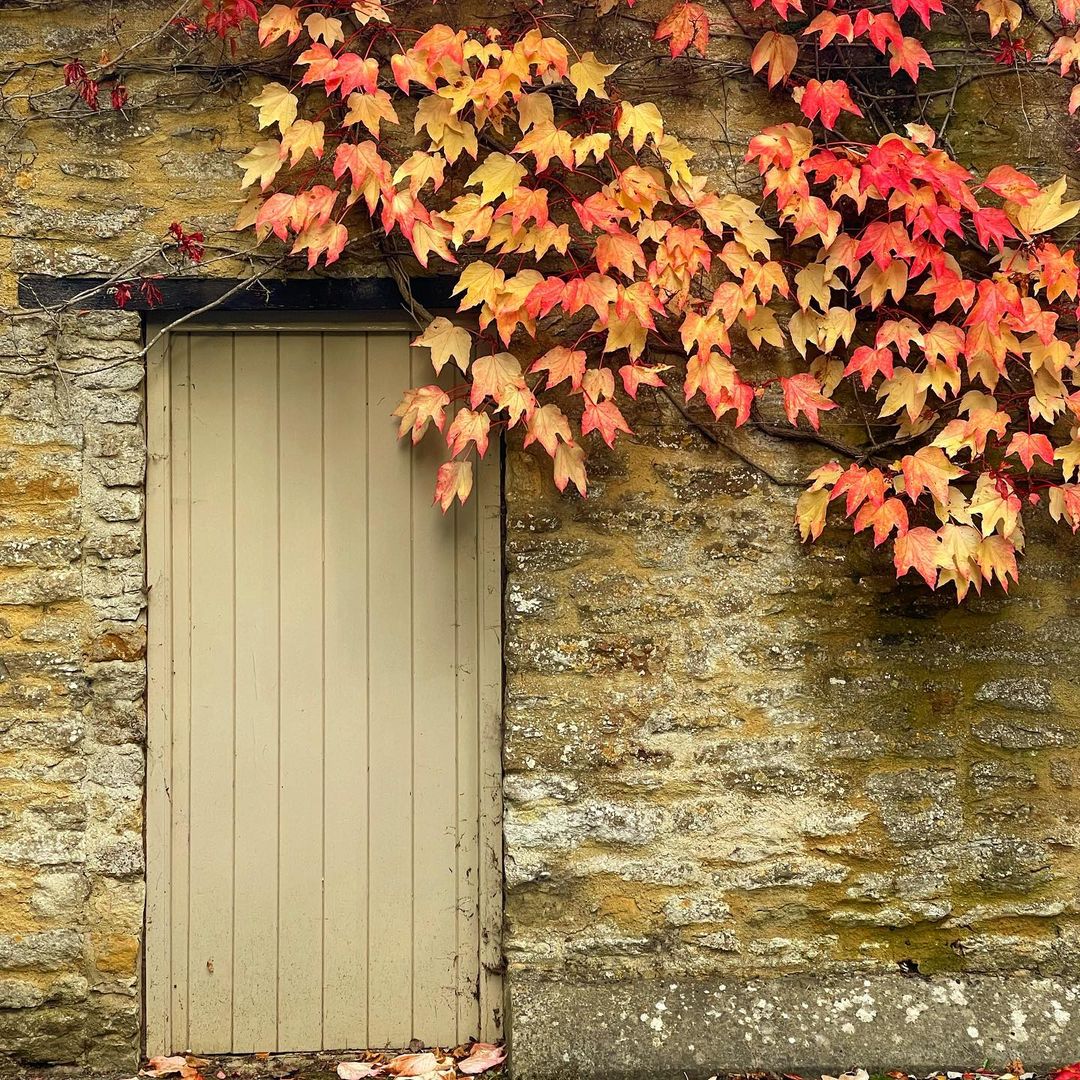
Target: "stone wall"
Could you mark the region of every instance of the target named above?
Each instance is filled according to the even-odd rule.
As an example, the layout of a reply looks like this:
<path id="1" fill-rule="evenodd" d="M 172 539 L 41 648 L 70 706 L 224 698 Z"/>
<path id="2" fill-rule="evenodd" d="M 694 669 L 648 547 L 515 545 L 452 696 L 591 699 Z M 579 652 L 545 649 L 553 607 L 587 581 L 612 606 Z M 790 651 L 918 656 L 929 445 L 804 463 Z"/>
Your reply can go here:
<path id="1" fill-rule="evenodd" d="M 644 409 L 631 422 L 638 437 L 608 456 L 587 502 L 552 494 L 543 463 L 527 452 L 510 454 L 507 487 L 507 588 L 506 825 L 511 1025 L 519 1070 L 527 1076 L 588 1074 L 597 1066 L 648 1076 L 667 1069 L 833 1068 L 848 1062 L 917 1068 L 1073 1056 L 1080 1043 L 1080 907 L 1079 543 L 1059 533 L 1035 537 L 1016 594 L 978 597 L 961 607 L 894 581 L 890 565 L 839 530 L 804 550 L 790 536 L 794 491 L 774 484 L 745 462 L 688 434 L 680 417 Z M 793 463 L 763 440 L 747 437 L 739 448 L 781 479 Z"/>
<path id="2" fill-rule="evenodd" d="M 790 527 L 797 477 L 818 460 L 812 449 L 742 435 L 739 449 L 783 483 L 694 433 L 682 419 L 645 404 L 631 419 L 638 437 L 593 458 L 590 499 L 555 494 L 543 458 L 510 446 L 507 460 L 506 945 L 516 1067 L 522 1076 L 826 1065 L 929 1065 L 1075 1056 L 1080 1043 L 1077 894 L 1080 834 L 1078 545 L 1061 531 L 1033 537 L 1020 588 L 954 605 L 893 581 L 887 565 L 841 533 L 801 550 Z M 142 376 L 140 317 L 115 313 L 3 320 L 0 357 L 0 1056 L 13 1063 L 69 1062 L 130 1072 L 138 1053 L 143 892 L 144 629 Z M 126 115 L 87 116 L 61 89 L 57 58 L 90 57 L 159 23 L 176 5 L 153 0 L 59 2 L 0 11 L 0 39 L 7 61 L 37 64 L 5 84 L 0 157 L 0 309 L 15 310 L 19 275 L 103 273 L 152 248 L 174 219 L 195 224 L 226 246 L 237 197 L 233 159 L 253 141 L 248 84 L 225 64 L 208 96 L 201 76 L 176 77 L 134 60 L 125 75 L 135 102 Z M 649 62 L 642 24 L 620 16 L 595 33 L 598 52 L 623 59 L 637 100 L 654 99 L 723 187 L 750 182 L 737 166 L 748 133 L 791 108 L 762 89 L 689 77 L 680 88 Z M 962 160 L 1031 162 L 1034 176 L 1050 180 L 1069 165 L 1077 131 L 1064 128 L 1061 82 L 1027 88 L 1021 109 L 1002 78 L 958 94 L 950 135 Z M 212 250 L 206 273 L 237 274 L 246 268 Z M 666 4 L 642 0 L 633 15 L 654 21 Z M 52 361 L 83 376 L 34 369 Z"/>

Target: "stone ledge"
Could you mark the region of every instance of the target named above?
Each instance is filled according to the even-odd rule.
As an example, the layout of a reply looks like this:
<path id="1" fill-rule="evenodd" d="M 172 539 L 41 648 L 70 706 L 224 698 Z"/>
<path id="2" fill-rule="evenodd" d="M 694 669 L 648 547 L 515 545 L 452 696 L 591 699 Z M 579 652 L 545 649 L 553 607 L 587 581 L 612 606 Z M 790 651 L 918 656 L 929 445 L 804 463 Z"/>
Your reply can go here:
<path id="1" fill-rule="evenodd" d="M 812 1078 L 856 1065 L 872 1071 L 903 1069 L 922 1074 L 938 1068 L 974 1068 L 986 1060 L 993 1066 L 1020 1056 L 1028 1068 L 1042 1069 L 1080 1056 L 1080 983 L 1029 975 L 932 978 L 881 975 L 840 980 L 794 976 L 750 980 L 614 981 L 602 984 L 546 979 L 511 970 L 509 978 L 513 1074 L 516 1080 L 553 1080 L 623 1078 L 703 1080 L 717 1073 L 754 1071 L 795 1072 Z"/>

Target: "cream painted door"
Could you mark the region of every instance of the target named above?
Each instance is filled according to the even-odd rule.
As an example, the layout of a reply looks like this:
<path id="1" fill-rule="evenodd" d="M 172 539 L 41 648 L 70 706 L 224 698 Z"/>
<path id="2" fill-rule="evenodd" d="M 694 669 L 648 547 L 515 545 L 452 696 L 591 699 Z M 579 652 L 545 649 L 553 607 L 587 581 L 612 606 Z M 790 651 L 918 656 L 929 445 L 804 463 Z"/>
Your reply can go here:
<path id="1" fill-rule="evenodd" d="M 248 1052 L 403 1046 L 414 1038 L 431 1045 L 497 1035 L 501 1008 L 498 962 L 501 845 L 499 813 L 500 611 L 498 466 L 485 464 L 476 501 L 444 516 L 431 505 L 438 439 L 418 453 L 397 442 L 390 417 L 404 387 L 432 381 L 430 367 L 404 331 L 218 326 L 168 334 L 152 358 L 148 382 L 150 643 L 146 999 L 148 1052 Z"/>

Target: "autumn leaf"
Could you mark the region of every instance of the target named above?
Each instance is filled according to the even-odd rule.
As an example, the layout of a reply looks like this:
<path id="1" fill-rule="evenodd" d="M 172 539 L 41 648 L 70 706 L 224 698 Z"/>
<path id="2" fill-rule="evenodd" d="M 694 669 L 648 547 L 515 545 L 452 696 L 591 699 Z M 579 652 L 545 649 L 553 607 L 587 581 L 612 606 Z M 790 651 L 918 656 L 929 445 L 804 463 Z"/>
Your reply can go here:
<path id="1" fill-rule="evenodd" d="M 265 86 L 257 97 L 252 100 L 250 104 L 259 109 L 258 127 L 262 129 L 277 122 L 280 131 L 283 135 L 296 119 L 298 112 L 298 98 L 284 86 L 278 83 L 270 83 Z"/>
<path id="2" fill-rule="evenodd" d="M 821 394 L 821 386 L 813 376 L 806 372 L 790 377 L 779 379 L 783 392 L 785 412 L 790 423 L 797 426 L 797 422 L 800 412 L 805 414 L 814 431 L 820 428 L 819 412 L 837 408 L 837 404 Z"/>
<path id="3" fill-rule="evenodd" d="M 475 412 L 465 406 L 456 412 L 446 433 L 446 441 L 453 457 L 467 449 L 470 443 L 475 445 L 479 456 L 483 457 L 488 450 L 491 421 L 487 412 Z"/>
<path id="4" fill-rule="evenodd" d="M 928 490 L 935 502 L 945 505 L 948 501 L 948 488 L 951 481 L 965 475 L 965 471 L 952 463 L 940 448 L 931 446 L 918 449 L 914 454 L 905 456 L 901 463 L 905 486 L 905 491 L 913 504 L 917 501 L 923 490 Z"/>
<path id="5" fill-rule="evenodd" d="M 560 442 L 556 450 L 553 467 L 554 471 L 554 482 L 559 492 L 563 492 L 571 481 L 583 498 L 587 493 L 587 483 L 584 452 L 577 444 Z"/>
<path id="6" fill-rule="evenodd" d="M 247 188 L 258 180 L 263 191 L 268 188 L 284 164 L 281 153 L 282 143 L 275 139 L 270 139 L 259 143 L 247 154 L 235 163 L 246 172 L 241 183 L 241 188 Z"/>
<path id="7" fill-rule="evenodd" d="M 768 30 L 759 40 L 751 54 L 750 61 L 751 70 L 756 74 L 768 64 L 767 82 L 770 89 L 787 78 L 795 67 L 798 57 L 798 45 L 794 37 Z"/>
<path id="8" fill-rule="evenodd" d="M 472 344 L 472 338 L 468 330 L 461 326 L 456 326 L 447 318 L 441 316 L 435 318 L 411 344 L 415 347 L 426 347 L 430 349 L 432 363 L 437 373 L 441 372 L 444 365 L 452 358 L 462 372 L 466 372 L 470 363 Z"/>
<path id="9" fill-rule="evenodd" d="M 1049 231 L 1073 219 L 1080 211 L 1080 201 L 1061 202 L 1067 186 L 1066 177 L 1062 176 L 1056 181 L 1022 204 L 1009 201 L 1005 203 L 1004 210 L 1008 217 L 1025 236 L 1030 237 Z"/>
<path id="10" fill-rule="evenodd" d="M 598 98 L 603 99 L 609 98 L 605 87 L 605 79 L 619 68 L 618 64 L 604 64 L 597 59 L 591 50 L 582 54 L 581 59 L 569 67 L 569 78 L 576 91 L 576 100 L 579 105 L 590 91 Z"/>
<path id="11" fill-rule="evenodd" d="M 391 415 L 401 418 L 397 436 L 402 437 L 411 429 L 411 437 L 414 445 L 422 438 L 430 422 L 434 421 L 437 428 L 441 433 L 445 424 L 445 407 L 450 404 L 450 399 L 443 389 L 435 385 L 430 385 L 419 388 L 407 390 L 401 402 Z"/>
<path id="12" fill-rule="evenodd" d="M 669 11 L 658 25 L 653 39 L 659 41 L 668 39 L 671 58 L 680 57 L 691 45 L 704 56 L 708 49 L 710 26 L 709 18 L 705 10 L 700 4 L 691 2 L 678 2 Z"/>
<path id="13" fill-rule="evenodd" d="M 820 115 L 821 122 L 828 129 L 833 129 L 841 111 L 846 111 L 860 117 L 864 114 L 852 99 L 846 82 L 842 80 L 827 80 L 823 82 L 812 78 L 805 86 L 797 88 L 793 96 L 805 116 L 811 121 Z"/>
<path id="14" fill-rule="evenodd" d="M 260 19 L 258 33 L 260 46 L 265 48 L 287 34 L 287 44 L 293 45 L 299 37 L 302 29 L 298 16 L 298 6 L 291 6 L 279 3 L 272 6 Z"/>
<path id="15" fill-rule="evenodd" d="M 579 390 L 586 365 L 586 353 L 582 350 L 572 349 L 562 346 L 555 346 L 532 363 L 529 372 L 547 371 L 547 386 L 550 388 L 569 378 L 572 389 Z"/>
<path id="16" fill-rule="evenodd" d="M 477 1042 L 471 1045 L 469 1055 L 457 1062 L 457 1070 L 461 1073 L 467 1075 L 477 1075 L 503 1063 L 507 1057 L 505 1048 L 490 1044 Z"/>
<path id="17" fill-rule="evenodd" d="M 369 1077 L 377 1076 L 377 1066 L 372 1063 L 366 1062 L 353 1061 L 351 1062 L 340 1062 L 336 1068 L 337 1075 L 342 1080 L 365 1080 Z"/>
<path id="18" fill-rule="evenodd" d="M 821 535 L 826 521 L 827 510 L 830 500 L 830 493 L 826 488 L 809 489 L 801 493 L 797 501 L 795 519 L 799 529 L 802 541 L 815 540 Z"/>
<path id="19" fill-rule="evenodd" d="M 520 182 L 527 174 L 527 170 L 509 155 L 492 152 L 479 167 L 472 172 L 466 182 L 466 187 L 481 186 L 480 199 L 483 204 L 490 204 L 500 197 L 507 197 L 517 188 Z"/>
<path id="20" fill-rule="evenodd" d="M 472 490 L 473 482 L 473 462 L 453 460 L 442 464 L 437 473 L 434 501 L 446 513 L 456 498 L 460 504 L 464 504 Z M 380 1072 L 392 1076 L 422 1076 L 438 1069 L 438 1061 L 432 1053 L 403 1055 L 393 1059 L 381 1068 Z"/>
<path id="21" fill-rule="evenodd" d="M 595 430 L 599 432 L 609 448 L 613 446 L 618 432 L 633 434 L 621 412 L 613 400 L 594 401 L 586 396 L 581 425 L 581 432 L 584 436 Z"/>
<path id="22" fill-rule="evenodd" d="M 990 37 L 996 37 L 1003 25 L 1007 24 L 1010 30 L 1016 30 L 1020 24 L 1022 16 L 1022 10 L 1019 4 L 1011 0 L 978 0 L 975 6 L 976 10 L 987 14 L 989 21 Z"/>
<path id="23" fill-rule="evenodd" d="M 937 588 L 939 538 L 933 530 L 924 526 L 918 526 L 897 537 L 894 542 L 894 565 L 898 579 L 903 577 L 909 570 L 914 569 L 923 579 L 930 588 Z"/>
<path id="24" fill-rule="evenodd" d="M 564 443 L 571 443 L 573 439 L 568 420 L 560 408 L 551 402 L 537 409 L 527 421 L 526 432 L 522 445 L 526 448 L 534 442 L 539 442 L 550 456 L 555 457 L 560 438 Z"/>

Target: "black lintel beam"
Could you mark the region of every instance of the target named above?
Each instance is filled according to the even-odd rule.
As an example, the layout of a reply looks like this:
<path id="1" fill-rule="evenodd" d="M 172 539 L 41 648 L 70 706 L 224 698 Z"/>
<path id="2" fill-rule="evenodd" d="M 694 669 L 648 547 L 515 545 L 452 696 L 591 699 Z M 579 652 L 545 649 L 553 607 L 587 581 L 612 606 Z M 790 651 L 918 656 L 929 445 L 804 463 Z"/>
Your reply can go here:
<path id="1" fill-rule="evenodd" d="M 235 293 L 221 303 L 217 311 L 373 311 L 400 310 L 403 300 L 394 281 L 386 277 L 343 278 L 265 279 Z M 168 277 L 154 281 L 164 300 L 152 310 L 169 312 L 193 311 L 213 303 L 240 283 L 239 279 Z M 62 277 L 39 274 L 24 274 L 19 277 L 18 295 L 20 306 L 28 309 L 66 304 L 82 293 L 101 286 L 102 279 L 90 277 Z M 449 296 L 456 279 L 446 275 L 414 278 L 411 284 L 416 301 L 429 308 L 456 307 Z M 99 291 L 77 304 L 72 310 L 117 310 L 115 299 L 106 292 Z M 126 310 L 151 311 L 135 287 Z"/>

